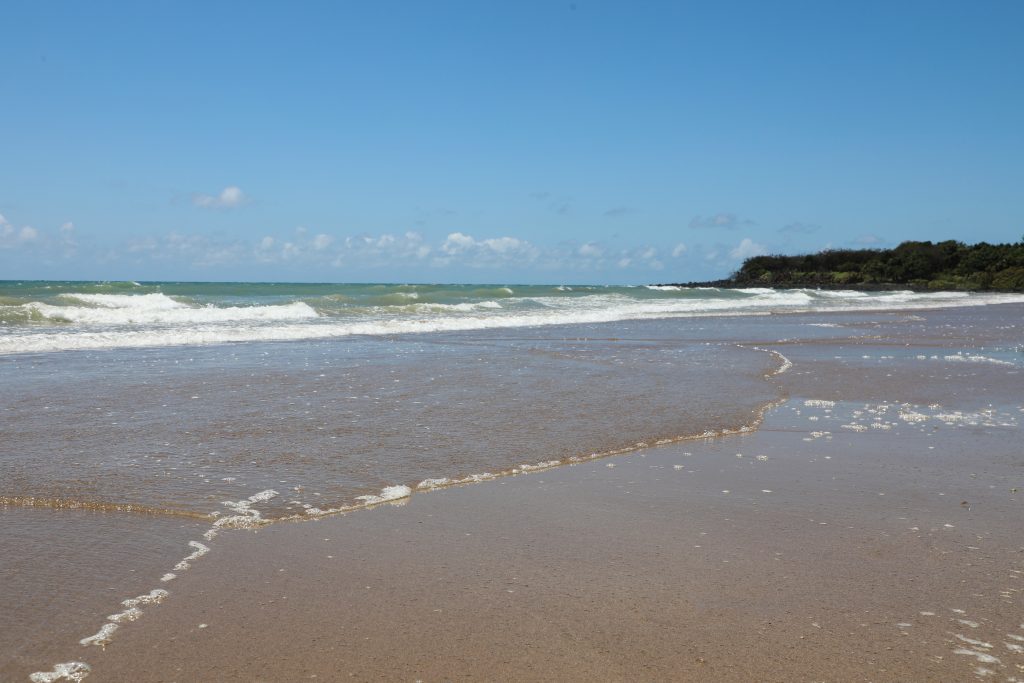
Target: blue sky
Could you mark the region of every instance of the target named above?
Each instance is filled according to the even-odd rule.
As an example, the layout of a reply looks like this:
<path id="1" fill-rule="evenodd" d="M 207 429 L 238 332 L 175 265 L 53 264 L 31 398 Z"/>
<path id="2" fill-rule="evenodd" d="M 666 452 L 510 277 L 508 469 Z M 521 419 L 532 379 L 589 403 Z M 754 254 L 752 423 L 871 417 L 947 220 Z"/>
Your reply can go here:
<path id="1" fill-rule="evenodd" d="M 60 2 L 7 0 L 0 8 L 4 36 L 0 64 L 0 278 L 612 283 L 691 280 L 726 276 L 748 255 L 856 246 L 887 246 L 909 239 L 1015 242 L 1024 235 L 1024 2 L 587 2 Z"/>

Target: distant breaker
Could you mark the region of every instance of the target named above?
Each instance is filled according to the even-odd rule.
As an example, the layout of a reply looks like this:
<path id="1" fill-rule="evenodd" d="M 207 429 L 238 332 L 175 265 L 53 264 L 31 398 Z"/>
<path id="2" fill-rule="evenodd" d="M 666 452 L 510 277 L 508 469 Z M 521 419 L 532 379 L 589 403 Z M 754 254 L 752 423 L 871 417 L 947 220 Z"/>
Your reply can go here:
<path id="1" fill-rule="evenodd" d="M 1024 301 L 1024 294 L 945 292 L 823 290 L 762 287 L 725 288 L 660 285 L 627 287 L 597 286 L 388 285 L 228 283 L 143 283 L 125 290 L 126 285 L 62 282 L 0 283 L 0 354 L 340 338 L 355 335 L 392 335 L 560 325 L 589 325 L 627 320 L 712 316 L 761 315 L 803 312 L 851 312 L 980 305 Z"/>

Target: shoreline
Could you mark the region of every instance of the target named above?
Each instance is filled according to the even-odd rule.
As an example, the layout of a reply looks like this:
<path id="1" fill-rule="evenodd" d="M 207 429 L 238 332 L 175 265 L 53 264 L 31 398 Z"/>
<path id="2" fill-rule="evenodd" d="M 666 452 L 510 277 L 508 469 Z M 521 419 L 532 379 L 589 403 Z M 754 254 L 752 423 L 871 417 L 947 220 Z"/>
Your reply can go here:
<path id="1" fill-rule="evenodd" d="M 994 363 L 947 363 L 936 376 L 919 376 L 911 392 L 900 372 L 916 377 L 914 363 L 884 354 L 876 356 L 880 367 L 860 367 L 874 363 L 874 356 L 861 353 L 832 358 L 836 343 L 861 347 L 898 348 L 899 338 L 916 339 L 916 344 L 937 342 L 903 329 L 911 318 L 899 321 L 887 316 L 878 323 L 888 334 L 846 337 L 834 342 L 825 339 L 744 342 L 746 349 L 769 353 L 782 363 L 764 374 L 775 385 L 778 398 L 767 401 L 757 413 L 768 416 L 763 427 L 728 436 L 710 438 L 692 437 L 680 442 L 649 447 L 601 460 L 588 459 L 530 472 L 534 477 L 511 476 L 487 480 L 474 487 L 457 485 L 429 491 L 438 495 L 374 501 L 361 515 L 340 514 L 299 525 L 272 525 L 256 531 L 234 531 L 222 533 L 208 555 L 174 580 L 171 599 L 158 607 L 144 609 L 144 618 L 122 630 L 109 645 L 101 638 L 104 648 L 67 649 L 54 642 L 53 653 L 60 660 L 57 651 L 78 655 L 92 666 L 91 680 L 188 680 L 213 676 L 226 680 L 250 680 L 269 668 L 276 671 L 272 678 L 294 678 L 298 671 L 308 671 L 311 676 L 331 678 L 331 669 L 324 663 L 312 665 L 306 660 L 324 656 L 325 652 L 310 650 L 304 638 L 315 644 L 331 637 L 315 630 L 315 624 L 330 624 L 339 643 L 360 637 L 391 643 L 411 638 L 417 643 L 416 658 L 404 657 L 385 665 L 385 650 L 359 648 L 359 657 L 335 656 L 334 665 L 357 663 L 352 676 L 358 680 L 379 677 L 366 667 L 370 662 L 388 673 L 385 677 L 419 676 L 431 680 L 457 677 L 486 678 L 492 672 L 473 663 L 480 658 L 493 662 L 497 638 L 506 632 L 514 634 L 526 651 L 540 649 L 541 655 L 527 660 L 515 656 L 498 669 L 504 677 L 533 680 L 555 677 L 581 681 L 588 676 L 612 680 L 642 678 L 667 679 L 679 671 L 695 678 L 708 675 L 718 680 L 790 680 L 816 672 L 814 662 L 800 655 L 784 666 L 773 663 L 771 668 L 759 670 L 728 642 L 716 642 L 729 655 L 723 659 L 708 655 L 709 640 L 695 664 L 667 653 L 669 643 L 636 618 L 636 607 L 623 611 L 631 589 L 618 574 L 608 575 L 608 562 L 622 560 L 621 553 L 612 557 L 591 557 L 576 537 L 596 539 L 602 546 L 632 548 L 644 559 L 633 566 L 632 577 L 649 574 L 714 593 L 725 588 L 705 573 L 707 560 L 696 564 L 689 547 L 675 546 L 669 541 L 673 532 L 665 518 L 652 514 L 656 508 L 677 524 L 686 519 L 703 519 L 713 526 L 719 495 L 729 496 L 748 473 L 741 468 L 816 457 L 813 450 L 835 438 L 870 438 L 891 448 L 903 448 L 909 439 L 928 439 L 932 434 L 916 433 L 918 416 L 929 412 L 924 405 L 906 401 L 917 390 L 923 397 L 948 392 L 953 413 L 920 418 L 936 422 L 936 429 L 968 427 L 973 433 L 979 430 L 1001 432 L 998 424 L 971 426 L 962 409 L 956 414 L 955 406 L 969 407 L 977 403 L 978 396 L 988 397 L 1005 406 L 1019 399 L 1018 370 Z M 419 606 L 438 591 L 417 572 L 417 563 L 426 557 L 454 572 L 463 582 L 455 581 L 449 591 L 467 590 L 487 593 L 479 573 L 473 573 L 482 555 L 448 557 L 445 550 L 453 526 L 465 526 L 467 536 L 486 538 L 477 553 L 518 561 L 517 572 L 536 576 L 541 568 L 559 567 L 570 574 L 581 572 L 599 584 L 613 587 L 621 601 L 615 609 L 603 607 L 600 596 L 587 593 L 584 613 L 574 612 L 574 601 L 567 603 L 563 587 L 552 584 L 530 600 L 531 608 L 555 619 L 562 612 L 576 613 L 583 623 L 597 613 L 610 624 L 624 619 L 624 632 L 631 637 L 653 638 L 657 645 L 652 651 L 662 663 L 650 670 L 629 652 L 605 642 L 606 653 L 599 658 L 604 668 L 580 662 L 571 642 L 554 649 L 536 641 L 524 628 L 523 615 L 510 622 L 499 614 L 488 613 L 486 618 L 474 617 L 470 603 L 460 609 L 467 613 L 444 625 L 433 640 L 421 635 L 411 636 L 407 628 L 396 634 L 392 621 L 417 623 L 430 629 L 434 612 L 427 613 Z M 749 525 L 759 526 L 762 533 L 738 536 L 722 564 L 756 565 L 760 555 L 750 549 L 766 543 L 784 542 L 791 530 L 792 505 L 807 506 L 820 512 L 835 503 L 830 478 L 817 479 L 801 500 L 789 499 L 783 506 L 766 506 L 762 500 L 755 501 L 756 510 L 741 509 Z M 841 405 L 848 410 L 875 410 L 870 401 L 882 401 L 898 414 L 913 418 L 876 429 L 866 423 L 858 430 L 856 419 L 823 431 L 819 422 L 833 419 L 831 407 L 804 424 L 790 413 L 811 412 L 835 399 L 837 391 L 849 398 Z M 240 630 L 242 624 L 261 620 L 268 604 L 280 604 L 284 597 L 299 601 L 314 615 L 311 625 L 290 608 L 276 614 L 291 635 L 285 636 L 269 622 L 254 635 L 249 629 Z M 651 560 L 651 549 L 640 539 L 631 539 L 626 528 L 609 516 L 612 510 L 666 541 L 659 547 L 687 572 Z M 690 488 L 687 479 L 648 478 L 653 469 L 691 474 L 689 457 L 712 458 L 700 469 L 707 474 L 718 468 L 712 488 Z M 372 575 L 405 597 L 396 605 L 354 594 L 353 588 Z M 794 462 L 766 472 L 777 478 L 762 483 L 773 505 L 781 500 L 771 495 L 807 475 Z M 689 612 L 663 613 L 646 597 L 638 602 L 669 622 L 660 622 L 677 636 L 700 643 L 707 636 L 675 622 Z M 544 510 L 551 519 L 575 519 L 571 535 L 552 539 L 535 513 L 520 509 L 524 506 Z M 962 670 L 900 659 L 888 663 L 908 675 L 926 673 L 932 677 Z M 836 553 L 835 539 L 825 536 L 804 548 L 801 542 L 789 549 L 790 553 L 810 552 L 809 559 L 821 554 Z M 727 640 L 724 629 L 745 634 L 743 621 L 719 616 L 709 621 L 701 615 L 710 631 Z M 230 642 L 249 642 L 253 637 L 259 642 L 258 651 L 269 653 L 256 662 L 240 661 Z M 1010 548 L 1013 536 L 1000 519 L 987 512 L 983 518 L 988 535 L 994 533 Z M 402 538 L 406 557 L 396 547 L 378 560 L 370 557 L 375 551 L 374 539 L 380 541 L 393 534 Z M 878 506 L 879 498 L 868 498 L 845 510 L 851 520 L 869 521 L 860 505 Z M 873 474 L 866 481 L 875 485 L 901 483 L 912 489 L 917 486 L 916 478 L 893 480 Z M 762 584 L 748 572 L 732 576 L 739 591 Z M 967 449 L 973 446 L 964 431 L 952 432 L 948 446 Z M 319 551 L 321 530 L 328 539 L 343 539 L 326 558 Z M 802 577 L 812 589 L 824 580 L 813 568 L 802 568 Z M 992 649 L 974 649 L 976 654 L 951 659 L 959 663 L 974 656 L 982 669 Z M 732 443 L 742 443 L 747 459 L 722 457 Z M 864 677 L 841 680 L 901 680 L 878 675 L 878 669 L 864 669 Z M 363 614 L 357 624 L 332 616 L 334 610 Z M 342 592 L 341 597 L 327 597 L 321 605 L 315 598 L 326 586 Z M 1000 566 L 1009 572 L 1015 571 L 1015 555 L 1001 555 Z M 285 586 L 269 571 L 276 565 L 290 575 Z M 470 642 L 465 652 L 451 649 L 456 634 Z M 864 457 L 862 442 L 851 442 L 849 455 Z M 768 448 L 765 460 L 751 458 L 750 449 Z M 900 555 L 897 560 L 905 568 L 922 559 Z M 428 652 L 435 647 L 448 654 L 439 661 L 433 661 Z M 747 633 L 746 649 L 766 654 Z M 518 548 L 523 558 L 508 558 L 508 541 Z M 1010 648 L 998 664 L 1014 664 L 1015 652 Z M 855 483 L 863 475 L 854 469 L 840 472 Z M 144 660 L 156 662 L 156 670 L 148 669 L 135 659 L 145 652 Z M 875 454 L 867 454 L 875 467 L 885 469 L 892 464 L 878 461 Z M 969 320 L 977 315 L 976 309 L 966 308 L 958 314 Z M 651 487 L 651 494 L 638 494 L 634 489 L 644 482 Z M 258 611 L 252 601 L 253 593 L 266 598 Z M 873 633 L 871 647 L 881 647 L 885 639 Z M 430 523 L 431 533 L 421 536 L 428 517 L 437 521 Z M 590 642 L 585 634 L 577 631 L 574 642 Z M 580 509 L 591 509 L 592 517 L 578 519 Z M 210 613 L 210 600 L 219 605 L 220 613 Z M 222 640 L 223 632 L 210 629 L 226 627 L 230 640 Z M 1002 516 L 1007 517 L 1006 501 L 999 501 Z M 194 658 L 185 667 L 174 658 Z M 237 626 L 226 626 L 224 621 L 230 614 Z M 950 586 L 947 598 L 957 598 L 958 592 Z M 855 606 L 858 595 L 848 595 L 845 599 Z M 957 318 L 957 312 L 944 311 L 944 318 Z M 899 602 L 899 594 L 887 596 L 890 603 Z M 514 612 L 522 607 L 513 602 L 506 606 Z M 461 666 L 452 668 L 445 661 L 461 661 Z M 963 549 L 945 549 L 944 554 L 961 553 Z M 220 648 L 203 644 L 212 637 Z M 869 401 L 860 409 L 851 406 L 858 401 Z M 565 548 L 574 548 L 582 564 Z M 787 628 L 796 628 L 798 622 L 788 622 Z M 1015 418 L 1013 429 L 1019 429 L 1019 419 Z M 694 548 L 709 548 L 699 541 Z M 770 615 L 759 613 L 757 617 L 766 620 Z M 802 406 L 802 398 L 815 403 Z M 853 558 L 847 558 L 836 566 L 843 566 Z M 426 591 L 416 598 L 416 588 Z M 846 380 L 854 382 L 848 386 L 839 386 Z M 936 651 L 931 658 L 946 656 Z M 543 548 L 541 556 L 530 553 Z M 933 646 L 939 636 L 931 634 Z M 732 468 L 733 463 L 741 463 L 740 469 Z M 861 583 L 873 578 L 860 576 Z M 756 500 L 757 489 L 749 491 Z M 969 496 L 976 500 L 983 492 Z M 363 577 L 361 568 L 371 572 Z M 793 370 L 779 373 L 780 367 Z M 280 588 L 283 597 L 274 597 Z M 1017 406 L 1023 415 L 1024 406 Z"/>
<path id="2" fill-rule="evenodd" d="M 587 680 L 683 679 L 746 680 L 958 680 L 1007 674 L 1023 663 L 1007 634 L 1019 635 L 1021 561 L 1012 514 L 1021 505 L 1006 472 L 989 462 L 947 472 L 972 426 L 956 427 L 930 415 L 927 425 L 890 414 L 900 427 L 862 432 L 838 428 L 829 436 L 804 436 L 822 429 L 822 421 L 845 422 L 862 404 L 832 406 L 800 397 L 775 409 L 761 431 L 693 443 L 662 446 L 620 456 L 613 462 L 587 463 L 414 497 L 361 514 L 222 536 L 212 554 L 180 579 L 179 594 L 119 636 L 107 649 L 88 653 L 97 680 L 128 678 L 139 681 L 316 678 Z M 894 443 L 917 452 L 897 469 L 887 456 L 863 454 L 866 444 Z M 996 428 L 984 441 L 994 451 L 1014 430 Z M 937 440 L 931 422 L 944 431 Z"/>

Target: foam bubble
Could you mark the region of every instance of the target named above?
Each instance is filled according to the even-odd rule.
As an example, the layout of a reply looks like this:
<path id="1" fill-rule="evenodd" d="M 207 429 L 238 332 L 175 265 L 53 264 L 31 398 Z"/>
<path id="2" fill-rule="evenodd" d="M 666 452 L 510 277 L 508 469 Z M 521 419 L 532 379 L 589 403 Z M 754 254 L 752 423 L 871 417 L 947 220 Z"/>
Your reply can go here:
<path id="1" fill-rule="evenodd" d="M 1001 663 L 1000 659 L 990 654 L 967 648 L 958 648 L 953 651 L 954 654 L 971 656 L 976 658 L 980 663 Z"/>
<path id="2" fill-rule="evenodd" d="M 267 489 L 240 501 L 223 501 L 222 505 L 236 514 L 219 518 L 213 525 L 217 528 L 238 528 L 251 529 L 259 527 L 269 523 L 261 517 L 260 511 L 250 508 L 253 503 L 268 501 L 280 494 L 272 489 Z"/>
<path id="3" fill-rule="evenodd" d="M 61 680 L 67 680 L 76 683 L 81 683 L 88 675 L 91 671 L 91 667 L 87 663 L 76 661 L 61 663 L 56 664 L 52 670 L 47 672 L 35 672 L 29 675 L 29 680 L 33 683 L 55 683 Z"/>
<path id="4" fill-rule="evenodd" d="M 835 401 L 814 399 L 804 400 L 804 405 L 808 407 L 812 407 L 831 408 L 835 406 Z"/>
<path id="5" fill-rule="evenodd" d="M 190 541 L 188 545 L 195 550 L 194 552 L 184 558 L 174 567 L 174 571 L 183 571 L 190 568 L 190 563 L 206 554 L 210 551 L 209 547 L 196 541 Z"/>
<path id="6" fill-rule="evenodd" d="M 133 607 L 107 617 L 107 619 L 111 622 L 119 624 L 126 622 L 134 621 L 140 618 L 143 614 L 142 610 L 135 607 Z"/>
<path id="7" fill-rule="evenodd" d="M 412 490 L 409 486 L 401 485 L 384 487 L 378 495 L 366 495 L 357 497 L 358 500 L 362 500 L 367 505 L 373 505 L 385 502 L 402 499 L 411 496 Z"/>
<path id="8" fill-rule="evenodd" d="M 124 600 L 121 604 L 127 608 L 132 608 L 148 604 L 158 604 L 171 594 L 167 590 L 161 589 L 154 589 L 147 594 L 141 595 L 134 598 Z"/>
<path id="9" fill-rule="evenodd" d="M 115 623 L 105 623 L 96 634 L 82 639 L 79 641 L 82 646 L 98 645 L 102 648 L 111 642 L 113 633 L 120 627 Z"/>

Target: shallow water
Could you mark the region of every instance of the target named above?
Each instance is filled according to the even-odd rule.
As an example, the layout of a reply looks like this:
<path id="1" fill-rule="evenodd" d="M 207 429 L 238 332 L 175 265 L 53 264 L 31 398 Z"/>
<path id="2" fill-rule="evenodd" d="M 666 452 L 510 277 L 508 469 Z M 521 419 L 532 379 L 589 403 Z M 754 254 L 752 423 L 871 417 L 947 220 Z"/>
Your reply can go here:
<path id="1" fill-rule="evenodd" d="M 1 606 L 10 616 L 0 628 L 2 648 L 21 657 L 50 652 L 95 632 L 123 601 L 164 586 L 158 579 L 203 544 L 216 521 L 233 516 L 253 525 L 284 518 L 316 519 L 325 511 L 373 503 L 447 481 L 470 481 L 569 462 L 664 441 L 756 426 L 764 407 L 787 391 L 832 400 L 855 400 L 882 392 L 891 400 L 944 403 L 954 385 L 957 400 L 974 406 L 989 400 L 1020 404 L 1020 375 L 1024 367 L 1024 306 L 1011 304 L 946 310 L 831 312 L 795 315 L 683 317 L 581 324 L 235 344 L 161 346 L 0 355 L 0 498 L 8 505 L 0 529 L 2 593 L 13 597 Z M 782 353 L 796 364 L 786 374 L 770 377 L 784 367 Z M 66 608 L 77 616 L 52 626 Z M 38 664 L 42 671 L 55 662 L 48 653 Z"/>
<path id="2" fill-rule="evenodd" d="M 650 322 L 638 327 L 604 326 L 601 339 L 564 339 L 567 329 L 517 338 L 485 333 L 106 352 L 83 352 L 0 358 L 0 381 L 9 390 L 0 404 L 5 444 L 0 492 L 10 503 L 60 507 L 124 508 L 205 515 L 221 511 L 221 500 L 237 500 L 271 488 L 280 494 L 261 508 L 265 518 L 353 504 L 387 486 L 416 486 L 425 480 L 455 479 L 597 454 L 752 423 L 757 406 L 772 395 L 760 378 L 773 362 L 768 355 L 726 343 L 708 344 L 675 339 L 663 323 Z M 609 338 L 639 332 L 649 339 Z"/>

